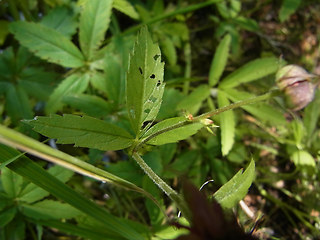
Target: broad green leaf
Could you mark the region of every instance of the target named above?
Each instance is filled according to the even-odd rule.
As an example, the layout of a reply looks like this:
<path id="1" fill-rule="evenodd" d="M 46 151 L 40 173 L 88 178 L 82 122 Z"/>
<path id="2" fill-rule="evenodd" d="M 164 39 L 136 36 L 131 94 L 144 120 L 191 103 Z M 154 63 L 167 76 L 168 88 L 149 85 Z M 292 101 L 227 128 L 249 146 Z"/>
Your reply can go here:
<path id="1" fill-rule="evenodd" d="M 85 3 L 80 17 L 79 34 L 79 40 L 81 49 L 85 56 L 87 60 L 92 60 L 95 52 L 104 38 L 106 30 L 108 29 L 111 16 L 111 12 L 113 0 L 90 0 Z"/>
<path id="2" fill-rule="evenodd" d="M 41 24 L 42 24 L 50 28 L 54 29 L 69 38 L 74 34 L 75 34 L 77 26 L 78 26 L 76 16 L 70 8 L 64 7 L 57 7 L 49 12 L 48 14 L 44 16 L 41 22 Z"/>
<path id="3" fill-rule="evenodd" d="M 278 70 L 279 66 L 279 61 L 278 59 L 273 57 L 268 57 L 270 58 L 262 58 L 254 60 L 246 64 L 233 72 L 226 77 L 220 82 L 219 87 L 220 88 L 232 88 L 237 86 L 243 83 L 254 81 L 267 76 L 274 73 Z"/>
<path id="4" fill-rule="evenodd" d="M 46 112 L 49 113 L 54 113 L 59 110 L 63 107 L 63 97 L 64 97 L 70 94 L 76 94 L 84 92 L 89 84 L 90 76 L 89 74 L 78 74 L 76 73 L 69 76 L 69 77 L 65 79 L 55 88 L 54 92 L 50 95 L 49 100 L 46 106 Z"/>
<path id="5" fill-rule="evenodd" d="M 144 122 L 153 121 L 157 115 L 161 105 L 164 88 L 163 78 L 164 64 L 161 60 L 161 55 L 159 47 L 153 43 L 146 27 L 143 27 L 138 34 L 137 40 L 130 58 L 130 62 L 127 77 L 126 95 L 129 118 L 133 129 L 136 134 L 138 134 Z"/>
<path id="6" fill-rule="evenodd" d="M 162 145 L 168 143 L 172 143 L 176 142 L 180 140 L 183 140 L 193 135 L 205 125 L 201 124 L 203 123 L 197 122 L 192 123 L 187 121 L 185 117 L 175 117 L 177 118 L 173 118 L 167 119 L 156 124 L 149 129 L 143 137 L 146 138 L 150 137 L 150 135 L 156 135 L 156 136 L 148 141 L 147 142 L 148 144 L 157 145 Z M 179 128 L 171 129 L 172 127 L 177 125 L 181 125 Z"/>
<path id="7" fill-rule="evenodd" d="M 283 22 L 287 20 L 298 8 L 301 3 L 301 0 L 282 0 L 282 4 L 279 13 L 279 18 L 281 22 Z"/>
<path id="8" fill-rule="evenodd" d="M 314 100 L 305 108 L 304 113 L 304 117 L 303 119 L 307 134 L 307 139 L 311 139 L 311 138 L 314 133 L 319 119 L 320 113 L 320 107 L 319 109 L 320 103 L 320 90 L 316 91 Z"/>
<path id="9" fill-rule="evenodd" d="M 234 111 L 230 110 L 219 114 L 220 123 L 221 135 L 221 145 L 222 149 L 221 150 L 223 155 L 227 155 L 231 149 L 234 143 L 235 131 L 235 126 Z M 229 105 L 230 103 L 226 95 L 223 91 L 219 90 L 218 95 L 218 104 L 220 108 Z"/>
<path id="10" fill-rule="evenodd" d="M 60 199 L 97 220 L 102 224 L 105 230 L 116 236 L 122 236 L 129 240 L 139 240 L 144 238 L 139 233 L 125 223 L 120 219 L 113 216 L 100 206 L 76 192 L 70 187 L 64 184 L 48 173 L 38 165 L 34 163 L 27 157 L 24 156 L 16 161 L 8 165 L 8 168 L 32 182 L 50 193 L 54 196 Z M 4 161 L 17 155 L 19 155 L 19 152 L 13 149 L 3 145 L 0 145 L 0 156 L 1 154 L 0 162 Z M 54 149 L 50 149 L 50 146 L 44 146 L 54 152 L 59 152 Z M 16 134 L 18 138 L 20 134 Z"/>
<path id="11" fill-rule="evenodd" d="M 223 208 L 231 208 L 233 207 L 247 194 L 248 190 L 252 183 L 254 179 L 255 175 L 255 164 L 253 160 L 252 159 L 249 165 L 245 171 L 241 170 L 235 175 L 214 194 L 213 196 Z"/>
<path id="12" fill-rule="evenodd" d="M 111 112 L 114 107 L 113 103 L 108 102 L 101 98 L 97 96 L 90 95 L 84 94 L 75 94 L 67 96 L 63 97 L 63 102 L 69 105 L 75 109 L 79 109 L 80 110 L 84 113 L 90 116 L 97 117 L 105 117 Z"/>
<path id="13" fill-rule="evenodd" d="M 6 110 L 14 123 L 16 123 L 20 120 L 26 118 L 30 118 L 33 116 L 31 104 L 30 105 L 29 99 L 26 93 L 23 88 L 14 85 L 10 85 L 7 89 L 6 96 Z"/>
<path id="14" fill-rule="evenodd" d="M 56 201 L 50 200 L 44 200 L 31 205 L 27 204 L 23 204 L 19 206 L 21 211 L 24 215 L 34 219 L 41 219 L 45 220 L 56 219 L 62 219 L 60 218 L 66 219 L 73 218 L 80 215 L 82 213 L 68 204 L 67 204 Z"/>
<path id="15" fill-rule="evenodd" d="M 1 171 L 1 182 L 4 190 L 9 198 L 16 198 L 19 194 L 21 190 L 23 182 L 23 178 L 9 169 L 7 168 L 3 168 Z"/>
<path id="16" fill-rule="evenodd" d="M 217 84 L 225 68 L 229 54 L 230 49 L 231 37 L 228 33 L 222 40 L 219 44 L 216 50 L 215 54 L 211 63 L 211 66 L 209 72 L 209 84 L 211 87 Z"/>
<path id="17" fill-rule="evenodd" d="M 9 208 L 1 212 L 0 213 L 0 228 L 2 228 L 8 224 L 8 223 L 12 221 L 12 220 L 16 214 L 17 213 L 17 209 L 16 207 L 13 207 Z"/>
<path id="18" fill-rule="evenodd" d="M 284 117 L 283 113 L 274 107 L 266 103 L 261 102 L 251 105 L 246 105 L 241 107 L 262 121 L 265 122 L 270 122 L 271 124 L 278 125 L 282 125 L 286 124 L 286 120 Z M 224 89 L 225 94 L 226 93 L 228 98 L 234 102 L 255 97 L 257 97 L 256 96 L 250 93 L 242 91 L 239 91 L 235 89 Z"/>
<path id="19" fill-rule="evenodd" d="M 189 112 L 187 113 L 195 114 L 197 113 L 202 105 L 202 103 L 210 94 L 210 88 L 206 85 L 200 85 L 190 93 L 190 94 L 180 101 L 177 107 L 177 110 L 183 110 Z"/>
<path id="20" fill-rule="evenodd" d="M 136 11 L 132 5 L 126 0 L 114 0 L 113 3 L 113 7 L 119 11 L 134 19 L 138 19 L 139 17 L 138 13 Z"/>
<path id="21" fill-rule="evenodd" d="M 316 164 L 314 158 L 306 151 L 302 150 L 298 150 L 293 153 L 290 158 L 291 158 L 294 163 L 296 167 L 308 167 L 315 168 L 316 166 Z"/>
<path id="22" fill-rule="evenodd" d="M 29 22 L 15 22 L 10 24 L 10 31 L 14 34 L 16 39 L 18 39 L 21 44 L 26 47 L 37 56 L 50 62 L 58 64 L 67 67 L 80 67 L 84 65 L 84 61 L 82 53 L 79 50 L 73 43 L 62 34 L 55 30 L 47 27 L 41 24 Z"/>
<path id="23" fill-rule="evenodd" d="M 125 130 L 117 126 L 98 119 L 87 116 L 81 116 L 66 114 L 62 116 L 56 115 L 52 115 L 49 117 L 38 117 L 34 120 L 26 121 L 29 125 L 34 126 L 34 130 L 48 137 L 57 139 L 57 143 L 66 144 L 75 144 L 75 146 L 94 148 L 102 150 L 117 150 L 129 147 L 133 141 L 133 137 Z"/>
<path id="24" fill-rule="evenodd" d="M 48 192 L 34 184 L 35 183 L 29 183 L 28 185 L 24 187 L 19 196 L 19 201 L 23 202 L 30 203 L 40 200 L 45 197 L 49 195 L 49 192 Z M 60 166 L 56 165 L 47 170 L 47 172 L 64 183 L 68 181 L 71 177 L 73 174 L 73 172 Z"/>

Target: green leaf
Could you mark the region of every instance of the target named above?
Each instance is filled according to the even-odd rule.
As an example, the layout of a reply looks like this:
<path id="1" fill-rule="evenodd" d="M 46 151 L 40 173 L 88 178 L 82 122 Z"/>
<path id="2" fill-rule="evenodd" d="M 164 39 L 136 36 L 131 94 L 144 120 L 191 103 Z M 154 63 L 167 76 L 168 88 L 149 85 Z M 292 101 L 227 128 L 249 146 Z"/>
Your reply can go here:
<path id="1" fill-rule="evenodd" d="M 315 134 L 315 130 L 319 119 L 320 113 L 320 107 L 319 109 L 320 103 L 320 92 L 318 89 L 315 94 L 314 100 L 305 108 L 304 113 L 304 117 L 303 119 L 307 134 L 307 138 L 308 140 L 311 139 L 312 135 Z"/>
<path id="2" fill-rule="evenodd" d="M 0 44 L 1 46 L 4 42 L 9 32 L 8 28 L 9 24 L 9 21 L 1 20 L 0 21 Z"/>
<path id="3" fill-rule="evenodd" d="M 48 192 L 34 184 L 35 183 L 30 183 L 24 187 L 19 196 L 19 200 L 22 202 L 30 203 L 35 202 L 49 195 L 49 192 Z M 47 170 L 47 172 L 64 183 L 68 181 L 73 175 L 73 172 L 60 166 L 56 165 Z"/>
<path id="4" fill-rule="evenodd" d="M 261 102 L 253 105 L 249 105 L 243 106 L 241 107 L 250 113 L 264 122 L 270 122 L 271 124 L 278 125 L 284 125 L 286 124 L 286 120 L 284 117 L 283 113 L 274 107 L 266 103 Z M 251 98 L 256 97 L 256 96 L 250 93 L 242 91 L 239 91 L 235 89 L 224 89 L 224 93 L 226 93 L 228 98 L 235 102 L 242 100 Z"/>
<path id="5" fill-rule="evenodd" d="M 46 112 L 49 113 L 54 113 L 59 110 L 63 107 L 63 101 L 62 103 L 63 97 L 64 97 L 70 94 L 75 94 L 84 92 L 87 88 L 88 84 L 89 84 L 90 76 L 89 74 L 78 74 L 76 73 L 69 76 L 69 77 L 65 79 L 57 86 L 52 94 L 49 98 L 49 100 L 46 107 Z"/>
<path id="6" fill-rule="evenodd" d="M 23 178 L 9 169 L 7 168 L 3 168 L 1 171 L 1 182 L 4 190 L 9 198 L 16 198 L 19 194 L 21 190 L 23 182 Z"/>
<path id="7" fill-rule="evenodd" d="M 8 224 L 8 223 L 12 221 L 12 220 L 16 214 L 17 213 L 17 209 L 16 207 L 13 207 L 9 208 L 1 212 L 0 213 L 0 227 L 2 228 Z"/>
<path id="8" fill-rule="evenodd" d="M 169 88 L 164 91 L 163 97 L 163 101 L 161 105 L 157 119 L 164 119 L 176 116 L 177 112 L 177 108 L 178 104 L 183 98 L 184 97 L 182 93 L 178 90 L 174 88 Z"/>
<path id="9" fill-rule="evenodd" d="M 301 3 L 301 0 L 283 0 L 282 3 L 279 13 L 279 18 L 281 22 L 283 22 L 287 20 L 298 8 Z"/>
<path id="10" fill-rule="evenodd" d="M 177 53 L 173 42 L 171 38 L 164 36 L 161 42 L 160 42 L 162 50 L 168 61 L 170 65 L 175 66 L 177 62 Z"/>
<path id="11" fill-rule="evenodd" d="M 234 143 L 235 131 L 235 126 L 234 111 L 230 110 L 219 114 L 220 123 L 221 135 L 221 144 L 222 150 L 221 148 L 222 153 L 224 156 L 228 154 L 232 147 Z M 219 90 L 218 95 L 218 104 L 220 108 L 229 105 L 230 103 L 226 95 L 223 91 Z"/>
<path id="12" fill-rule="evenodd" d="M 217 84 L 225 68 L 229 54 L 230 49 L 231 37 L 228 33 L 222 40 L 219 44 L 217 48 L 213 59 L 211 63 L 211 66 L 209 72 L 209 84 L 211 87 Z"/>
<path id="13" fill-rule="evenodd" d="M 214 197 L 222 207 L 227 208 L 231 208 L 235 206 L 247 193 L 247 192 L 253 181 L 255 176 L 255 164 L 253 160 L 252 159 L 249 165 L 245 171 L 241 170 L 230 180 L 225 184 L 213 195 Z"/>
<path id="14" fill-rule="evenodd" d="M 83 10 L 80 17 L 79 34 L 79 40 L 81 49 L 84 54 L 87 60 L 92 60 L 95 52 L 104 38 L 106 30 L 108 29 L 111 16 L 111 12 L 113 0 L 91 0 L 84 3 Z"/>
<path id="15" fill-rule="evenodd" d="M 177 118 L 173 118 L 167 119 L 156 124 L 149 129 L 143 137 L 146 138 L 153 134 L 157 136 L 147 141 L 148 144 L 157 145 L 162 145 L 168 143 L 172 143 L 176 142 L 180 140 L 183 140 L 193 135 L 204 126 L 204 125 L 199 122 L 195 122 L 191 123 L 187 121 L 185 117 L 175 117 Z M 171 127 L 176 125 L 182 125 L 178 128 L 171 129 Z"/>
<path id="16" fill-rule="evenodd" d="M 56 80 L 57 76 L 57 74 L 53 72 L 49 72 L 39 67 L 36 68 L 32 67 L 28 67 L 24 69 L 23 70 L 19 77 L 19 86 L 21 86 L 27 93 L 29 95 L 41 100 L 47 100 L 54 88 L 54 80 Z"/>
<path id="17" fill-rule="evenodd" d="M 291 156 L 291 158 L 294 163 L 296 167 L 308 167 L 315 168 L 316 166 L 315 160 L 314 159 L 307 151 L 299 150 L 297 151 L 295 151 Z"/>
<path id="18" fill-rule="evenodd" d="M 94 218 L 102 224 L 103 224 L 105 230 L 116 236 L 121 236 L 131 240 L 139 240 L 144 238 L 139 233 L 119 219 L 113 216 L 104 209 L 82 195 L 76 192 L 71 188 L 55 178 L 44 170 L 38 165 L 34 163 L 27 157 L 24 156 L 7 166 L 9 168 L 30 181 L 49 192 L 54 196 L 64 201 L 79 210 Z M 0 162 L 4 161 L 17 155 L 19 155 L 19 152 L 13 149 L 3 145 L 0 145 L 0 156 L 1 154 Z"/>
<path id="19" fill-rule="evenodd" d="M 134 19 L 139 19 L 139 15 L 138 14 L 132 5 L 126 0 L 117 0 L 113 1 L 113 7 L 119 11 Z"/>
<path id="20" fill-rule="evenodd" d="M 69 8 L 65 7 L 57 7 L 49 12 L 48 14 L 44 16 L 41 22 L 44 25 L 59 32 L 69 38 L 74 34 L 75 34 L 77 26 L 78 26 L 77 21 L 76 15 Z"/>
<path id="21" fill-rule="evenodd" d="M 139 132 L 144 122 L 153 121 L 157 115 L 161 105 L 164 88 L 163 78 L 164 64 L 161 60 L 161 55 L 159 47 L 153 43 L 146 27 L 143 27 L 138 34 L 137 40 L 135 44 L 134 49 L 130 57 L 130 62 L 127 77 L 126 95 L 129 118 L 134 132 L 138 135 Z"/>
<path id="22" fill-rule="evenodd" d="M 246 64 L 230 74 L 222 80 L 220 84 L 219 83 L 219 88 L 232 88 L 244 83 L 250 82 L 267 76 L 274 73 L 278 70 L 279 66 L 279 61 L 278 59 L 273 57 L 268 57 L 270 58 L 263 58 L 254 60 Z"/>
<path id="23" fill-rule="evenodd" d="M 62 34 L 53 29 L 47 27 L 41 24 L 29 22 L 15 22 L 10 24 L 10 31 L 14 34 L 16 39 L 18 39 L 21 44 L 26 47 L 37 56 L 50 62 L 58 64 L 67 67 L 80 67 L 84 65 L 83 55 L 75 45 Z"/>
<path id="24" fill-rule="evenodd" d="M 52 115 L 49 117 L 39 117 L 35 120 L 24 121 L 35 128 L 34 130 L 48 137 L 57 139 L 57 143 L 66 144 L 75 144 L 75 146 L 94 148 L 102 150 L 117 150 L 127 148 L 132 144 L 133 140 L 132 136 L 125 130 L 117 126 L 98 119 L 87 116 L 81 116 L 66 114 L 62 116 L 56 115 Z"/>
<path id="25" fill-rule="evenodd" d="M 30 217 L 31 218 L 40 220 L 41 219 L 45 220 L 56 219 L 62 219 L 60 218 L 67 219 L 72 218 L 80 215 L 82 213 L 68 204 L 67 204 L 56 201 L 50 200 L 44 200 L 31 205 L 26 204 L 22 204 L 20 207 L 21 212 L 26 216 Z"/>
<path id="26" fill-rule="evenodd" d="M 187 113 L 195 114 L 197 113 L 202 105 L 202 102 L 206 99 L 207 99 L 210 94 L 210 88 L 206 85 L 200 85 L 190 93 L 190 94 L 180 101 L 177 107 L 178 110 L 183 110 L 189 112 Z"/>
<path id="27" fill-rule="evenodd" d="M 32 108 L 27 95 L 23 88 L 13 85 L 9 85 L 6 90 L 6 110 L 14 123 L 16 123 L 20 120 L 26 118 L 31 118 L 33 115 L 31 108 Z"/>
<path id="28" fill-rule="evenodd" d="M 91 116 L 96 117 L 106 117 L 112 110 L 114 106 L 114 105 L 97 96 L 95 96 L 84 94 L 74 94 L 67 96 L 63 97 L 63 102 L 69 105 L 75 109 L 79 109 L 80 110 L 84 113 Z"/>

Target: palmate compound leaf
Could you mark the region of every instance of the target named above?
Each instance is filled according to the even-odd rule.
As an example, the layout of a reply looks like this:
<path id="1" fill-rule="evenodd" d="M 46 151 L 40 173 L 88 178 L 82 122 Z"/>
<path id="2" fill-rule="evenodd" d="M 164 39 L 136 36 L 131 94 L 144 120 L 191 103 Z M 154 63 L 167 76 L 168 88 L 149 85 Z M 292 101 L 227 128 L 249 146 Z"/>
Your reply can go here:
<path id="1" fill-rule="evenodd" d="M 103 150 L 120 150 L 129 147 L 133 141 L 133 137 L 125 130 L 117 126 L 98 119 L 86 116 L 81 116 L 66 114 L 62 116 L 56 115 L 52 115 L 49 117 L 38 117 L 34 120 L 27 120 L 25 122 L 34 127 L 34 130 L 48 137 L 57 139 L 57 143 L 66 144 L 75 144 L 75 146 L 93 148 Z"/>
<path id="2" fill-rule="evenodd" d="M 214 194 L 213 196 L 223 208 L 231 208 L 233 207 L 247 194 L 248 190 L 252 183 L 254 179 L 255 175 L 255 165 L 254 160 L 251 160 L 250 164 L 249 165 L 245 171 L 241 170 L 235 175 Z"/>
<path id="3" fill-rule="evenodd" d="M 132 53 L 130 57 L 129 70 L 128 69 L 126 88 L 127 105 L 129 117 L 134 132 L 138 135 L 143 123 L 149 121 L 153 121 L 157 115 L 161 105 L 164 88 L 163 78 L 164 64 L 161 60 L 161 53 L 158 45 L 153 43 L 146 27 L 143 27 L 139 33 Z"/>
<path id="4" fill-rule="evenodd" d="M 10 25 L 10 30 L 14 35 L 17 40 L 25 47 L 39 57 L 48 61 L 54 63 L 61 65 L 65 67 L 80 67 L 84 65 L 84 59 L 82 54 L 78 48 L 67 38 L 61 33 L 55 30 L 45 26 L 41 24 L 28 22 L 15 22 Z"/>

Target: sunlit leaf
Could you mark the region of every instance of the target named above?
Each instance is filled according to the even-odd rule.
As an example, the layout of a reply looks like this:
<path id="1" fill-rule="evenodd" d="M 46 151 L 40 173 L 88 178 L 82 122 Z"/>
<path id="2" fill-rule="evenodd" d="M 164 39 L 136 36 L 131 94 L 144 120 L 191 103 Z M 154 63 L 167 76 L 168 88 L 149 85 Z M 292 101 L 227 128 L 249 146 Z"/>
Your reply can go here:
<path id="1" fill-rule="evenodd" d="M 94 53 L 98 48 L 101 42 L 104 38 L 106 30 L 108 29 L 111 16 L 112 0 L 90 0 L 85 3 L 80 17 L 79 34 L 79 38 L 81 49 L 85 56 L 88 60 L 92 60 Z"/>
<path id="2" fill-rule="evenodd" d="M 25 121 L 29 124 L 34 127 L 34 130 L 48 137 L 57 139 L 57 143 L 68 144 L 75 144 L 75 146 L 94 148 L 102 150 L 117 150 L 129 147 L 133 141 L 133 137 L 125 130 L 117 126 L 98 119 L 87 116 L 81 116 L 66 114 L 62 116 L 56 115 L 52 115 L 49 117 L 39 117 L 35 120 Z"/>
<path id="3" fill-rule="evenodd" d="M 262 58 L 254 60 L 246 64 L 233 72 L 226 77 L 220 82 L 219 87 L 220 88 L 232 88 L 237 86 L 243 83 L 254 81 L 274 73 L 278 70 L 279 66 L 279 61 L 278 59 L 273 57 L 268 57 L 270 58 Z"/>
<path id="4" fill-rule="evenodd" d="M 138 34 L 137 40 L 130 58 L 129 70 L 127 76 L 127 91 L 126 95 L 127 99 L 127 105 L 130 121 L 135 133 L 138 134 L 144 122 L 149 121 L 153 121 L 157 115 L 162 101 L 162 97 L 164 89 L 163 78 L 164 64 L 161 60 L 161 55 L 159 47 L 153 43 L 146 27 L 143 27 Z"/>
<path id="5" fill-rule="evenodd" d="M 301 3 L 301 0 L 282 0 L 282 4 L 279 13 L 279 18 L 281 22 L 283 22 L 287 20 L 298 8 Z"/>
<path id="6" fill-rule="evenodd" d="M 138 13 L 136 11 L 132 5 L 126 0 L 114 0 L 113 3 L 113 7 L 119 11 L 134 19 L 138 19 L 139 17 Z"/>
<path id="7" fill-rule="evenodd" d="M 210 86 L 214 86 L 219 80 L 225 68 L 229 54 L 230 49 L 231 37 L 228 33 L 221 41 L 218 46 L 217 48 L 213 59 L 211 65 L 209 72 L 209 84 Z"/>
<path id="8" fill-rule="evenodd" d="M 225 184 L 213 195 L 214 197 L 222 207 L 227 208 L 231 208 L 233 207 L 247 194 L 248 190 L 252 183 L 255 177 L 255 164 L 253 160 L 252 159 L 249 165 L 245 171 L 241 170 L 235 175 Z"/>
<path id="9" fill-rule="evenodd" d="M 234 111 L 230 110 L 219 114 L 220 123 L 221 135 L 221 139 L 222 153 L 223 155 L 227 155 L 231 149 L 234 143 L 235 131 L 235 126 Z M 220 108 L 229 105 L 230 103 L 226 95 L 223 91 L 219 90 L 218 95 L 218 104 Z"/>
<path id="10" fill-rule="evenodd" d="M 150 144 L 155 145 L 160 145 L 168 143 L 173 143 L 187 138 L 193 135 L 204 126 L 202 123 L 198 122 L 191 123 L 187 124 L 186 119 L 185 117 L 176 117 L 178 118 L 173 118 L 167 119 L 156 124 L 148 130 L 144 136 L 144 138 L 146 138 L 153 134 L 157 135 L 146 143 Z M 173 125 L 174 126 L 179 124 L 183 124 L 180 128 L 171 129 Z"/>

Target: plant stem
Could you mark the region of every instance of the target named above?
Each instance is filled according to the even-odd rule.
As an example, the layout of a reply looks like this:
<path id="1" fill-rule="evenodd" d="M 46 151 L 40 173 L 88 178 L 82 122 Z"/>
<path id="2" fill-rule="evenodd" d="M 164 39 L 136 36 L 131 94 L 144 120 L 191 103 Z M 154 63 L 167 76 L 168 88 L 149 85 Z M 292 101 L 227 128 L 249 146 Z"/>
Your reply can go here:
<path id="1" fill-rule="evenodd" d="M 190 222 L 190 213 L 187 207 L 185 202 L 182 197 L 154 172 L 146 163 L 137 152 L 134 152 L 132 156 L 133 158 L 138 164 L 141 168 L 157 186 L 171 199 L 175 202 L 177 206 L 183 214 L 187 220 L 188 219 Z"/>
<path id="2" fill-rule="evenodd" d="M 236 102 L 227 106 L 205 113 L 193 118 L 194 121 L 198 121 L 204 119 L 214 116 L 226 111 L 230 110 L 246 105 L 251 104 L 265 100 L 266 100 L 276 95 L 278 95 L 278 93 L 272 92 L 268 92 L 268 93 L 252 98 L 251 98 Z"/>
<path id="3" fill-rule="evenodd" d="M 196 123 L 202 120 L 219 114 L 226 111 L 241 107 L 242 106 L 262 101 L 278 95 L 279 94 L 278 90 L 273 92 L 269 92 L 265 94 L 252 98 L 243 100 L 218 109 L 213 110 L 193 118 L 192 120 L 187 119 L 187 118 L 183 121 L 160 130 L 143 139 L 139 142 L 135 148 L 136 152 L 141 146 L 157 136 L 166 132 L 182 127 L 187 125 Z"/>

